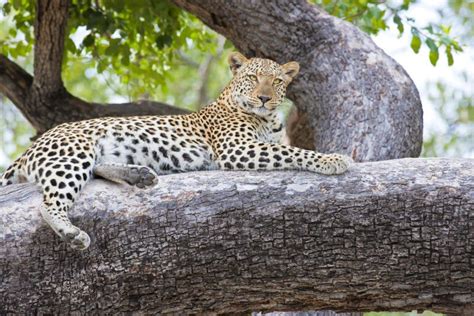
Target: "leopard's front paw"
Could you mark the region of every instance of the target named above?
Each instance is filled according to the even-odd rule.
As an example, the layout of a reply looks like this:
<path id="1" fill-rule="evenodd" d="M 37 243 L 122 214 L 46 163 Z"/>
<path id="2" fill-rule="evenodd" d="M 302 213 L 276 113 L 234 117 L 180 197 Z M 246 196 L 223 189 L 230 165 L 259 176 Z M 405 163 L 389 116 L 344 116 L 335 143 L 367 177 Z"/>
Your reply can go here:
<path id="1" fill-rule="evenodd" d="M 316 163 L 316 172 L 324 174 L 329 175 L 341 174 L 347 171 L 354 162 L 351 157 L 339 154 L 327 154 L 318 159 Z"/>

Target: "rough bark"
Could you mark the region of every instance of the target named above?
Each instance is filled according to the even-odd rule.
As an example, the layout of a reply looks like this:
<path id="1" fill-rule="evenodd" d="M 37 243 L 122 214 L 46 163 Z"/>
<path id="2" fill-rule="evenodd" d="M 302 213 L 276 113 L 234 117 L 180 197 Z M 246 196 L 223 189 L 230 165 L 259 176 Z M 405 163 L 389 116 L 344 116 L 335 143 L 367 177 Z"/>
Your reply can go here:
<path id="1" fill-rule="evenodd" d="M 252 316 L 363 316 L 363 313 L 338 313 L 331 311 L 306 311 L 302 312 L 268 312 L 270 313 L 254 312 L 253 311 Z"/>
<path id="2" fill-rule="evenodd" d="M 157 187 L 145 191 L 96 180 L 87 186 L 71 213 L 73 222 L 90 233 L 92 240 L 91 248 L 82 254 L 68 249 L 41 220 L 38 208 L 42 199 L 35 186 L 17 185 L 0 188 L 0 207 L 2 235 L 0 242 L 0 313 L 65 314 L 76 312 L 87 314 L 142 312 L 147 313 L 241 313 L 251 311 L 332 309 L 338 311 L 397 310 L 428 309 L 455 315 L 472 315 L 474 311 L 474 226 L 474 159 L 403 159 L 358 164 L 347 174 L 332 177 L 303 172 L 199 172 L 161 177 Z"/>
<path id="3" fill-rule="evenodd" d="M 370 38 L 351 24 L 329 15 L 321 9 L 310 4 L 305 0 L 274 0 L 270 1 L 244 0 L 173 0 L 174 3 L 194 14 L 205 23 L 234 43 L 239 50 L 248 56 L 257 56 L 270 58 L 280 62 L 295 60 L 301 64 L 301 73 L 290 87 L 289 96 L 301 112 L 307 113 L 312 133 L 305 136 L 314 139 L 314 147 L 325 152 L 337 151 L 352 155 L 357 160 L 377 160 L 418 156 L 421 150 L 422 138 L 422 109 L 417 89 L 403 68 L 376 46 Z"/>
<path id="4" fill-rule="evenodd" d="M 307 311 L 303 312 L 275 312 L 265 313 L 255 312 L 251 315 L 256 316 L 363 316 L 363 313 L 336 313 L 332 311 Z"/>
<path id="5" fill-rule="evenodd" d="M 69 1 L 53 0 L 38 0 L 36 3 L 36 12 L 34 30 L 35 35 L 34 56 L 34 77 L 33 84 L 36 89 L 41 90 L 43 95 L 53 95 L 64 89 L 64 87 L 61 76 L 61 69 L 64 51 L 64 41 L 66 33 L 67 20 L 68 16 Z"/>

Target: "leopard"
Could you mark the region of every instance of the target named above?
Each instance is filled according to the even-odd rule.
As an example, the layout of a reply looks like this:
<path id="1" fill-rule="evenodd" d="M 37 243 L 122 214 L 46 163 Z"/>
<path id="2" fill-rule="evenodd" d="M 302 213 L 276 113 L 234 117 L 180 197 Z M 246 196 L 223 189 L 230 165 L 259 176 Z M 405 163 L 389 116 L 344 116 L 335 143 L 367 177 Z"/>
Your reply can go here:
<path id="1" fill-rule="evenodd" d="M 43 198 L 39 209 L 42 217 L 55 233 L 73 249 L 86 250 L 91 242 L 90 235 L 71 223 L 68 213 L 87 183 L 93 178 L 100 178 L 121 184 L 131 185 L 140 188 L 151 188 L 158 184 L 158 178 L 166 174 L 206 170 L 246 170 L 250 171 L 269 170 L 297 170 L 314 172 L 324 175 L 337 175 L 346 172 L 354 161 L 348 156 L 335 153 L 320 153 L 283 144 L 284 124 L 278 108 L 285 98 L 287 88 L 301 69 L 297 61 L 280 64 L 270 59 L 254 57 L 248 58 L 238 52 L 229 53 L 228 62 L 233 77 L 215 101 L 195 112 L 181 115 L 153 116 L 107 117 L 65 123 L 56 126 L 41 135 L 2 175 L 0 185 L 7 185 L 26 182 L 35 183 L 41 188 Z"/>

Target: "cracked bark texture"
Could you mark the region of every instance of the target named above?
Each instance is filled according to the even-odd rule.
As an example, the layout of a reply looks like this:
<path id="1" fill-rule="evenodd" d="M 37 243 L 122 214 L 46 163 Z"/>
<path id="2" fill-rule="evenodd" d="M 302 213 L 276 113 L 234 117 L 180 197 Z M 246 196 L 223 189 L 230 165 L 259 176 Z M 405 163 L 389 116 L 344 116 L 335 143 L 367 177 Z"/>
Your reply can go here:
<path id="1" fill-rule="evenodd" d="M 403 68 L 374 44 L 370 37 L 352 25 L 328 14 L 305 0 L 275 0 L 269 1 L 247 0 L 172 0 L 175 4 L 195 15 L 209 26 L 229 39 L 244 55 L 270 58 L 282 63 L 292 60 L 298 61 L 301 66 L 300 73 L 289 88 L 288 95 L 302 113 L 307 113 L 310 129 L 306 129 L 306 137 L 313 138 L 314 147 L 320 151 L 346 153 L 359 161 L 388 159 L 406 157 L 417 157 L 421 151 L 422 139 L 422 106 L 417 89 Z"/>
<path id="2" fill-rule="evenodd" d="M 198 172 L 160 177 L 158 185 L 146 191 L 95 180 L 86 187 L 71 213 L 72 221 L 92 235 L 92 246 L 85 252 L 75 252 L 67 248 L 41 219 L 39 209 L 41 195 L 35 186 L 27 184 L 0 187 L 1 236 L 0 241 L 0 314 L 67 314 L 75 312 L 89 314 L 141 312 L 146 313 L 242 313 L 252 311 L 319 310 L 352 311 L 429 309 L 454 315 L 474 315 L 474 226 L 474 159 L 402 159 L 356 164 L 349 173 L 339 176 L 326 176 L 305 172 Z"/>

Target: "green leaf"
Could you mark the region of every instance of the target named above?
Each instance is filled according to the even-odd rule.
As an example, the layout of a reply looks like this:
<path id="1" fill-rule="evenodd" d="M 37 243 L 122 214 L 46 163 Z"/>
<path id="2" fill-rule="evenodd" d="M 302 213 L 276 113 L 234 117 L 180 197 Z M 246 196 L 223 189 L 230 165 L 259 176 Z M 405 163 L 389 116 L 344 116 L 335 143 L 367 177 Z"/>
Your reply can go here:
<path id="1" fill-rule="evenodd" d="M 119 45 L 120 39 L 111 39 L 109 42 L 109 46 L 106 48 L 105 53 L 106 55 L 111 56 L 115 56 L 118 54 L 119 50 Z"/>
<path id="2" fill-rule="evenodd" d="M 438 50 L 430 50 L 429 57 L 430 61 L 433 66 L 436 66 L 436 64 L 439 58 L 439 54 Z"/>
<path id="3" fill-rule="evenodd" d="M 5 3 L 2 8 L 2 10 L 4 14 L 4 15 L 8 15 L 10 13 L 11 9 L 11 4 L 9 3 Z"/>
<path id="4" fill-rule="evenodd" d="M 403 0 L 403 3 L 401 7 L 403 10 L 407 10 L 408 9 L 410 4 L 410 0 Z"/>
<path id="5" fill-rule="evenodd" d="M 432 38 L 427 38 L 425 41 L 430 50 L 429 56 L 430 62 L 431 62 L 433 66 L 435 66 L 439 58 L 438 46 L 436 44 Z"/>
<path id="6" fill-rule="evenodd" d="M 131 64 L 130 63 L 129 55 L 126 55 L 122 57 L 121 60 L 120 59 L 122 65 L 126 67 L 127 67 Z"/>
<path id="7" fill-rule="evenodd" d="M 0 53 L 2 53 L 4 55 L 8 56 L 9 54 L 9 48 L 6 44 L 5 46 L 1 40 L 0 42 Z"/>
<path id="8" fill-rule="evenodd" d="M 401 21 L 401 20 L 400 16 L 396 15 L 395 15 L 393 19 L 394 23 L 398 24 L 397 25 L 397 28 L 400 34 L 402 34 L 404 31 L 404 26 L 402 22 Z"/>
<path id="9" fill-rule="evenodd" d="M 17 30 L 14 28 L 10 28 L 12 29 L 9 29 L 8 33 L 11 37 L 15 38 L 17 35 Z"/>
<path id="10" fill-rule="evenodd" d="M 75 53 L 76 51 L 76 47 L 74 42 L 70 37 L 66 38 L 65 44 L 65 48 L 70 52 Z"/>
<path id="11" fill-rule="evenodd" d="M 419 34 L 413 34 L 412 37 L 411 43 L 410 45 L 412 49 L 416 54 L 418 53 L 421 46 L 421 41 L 418 35 Z"/>
<path id="12" fill-rule="evenodd" d="M 425 42 L 431 51 L 435 51 L 436 50 L 437 52 L 438 48 L 437 45 L 435 43 L 432 38 L 427 38 L 425 41 Z"/>
<path id="13" fill-rule="evenodd" d="M 462 48 L 457 41 L 453 40 L 452 43 L 451 43 L 455 51 L 462 52 L 463 50 Z"/>
<path id="14" fill-rule="evenodd" d="M 90 35 L 87 35 L 84 39 L 82 43 L 84 47 L 89 47 L 93 45 L 95 41 L 94 35 L 92 34 L 88 34 Z"/>
<path id="15" fill-rule="evenodd" d="M 451 26 L 450 25 L 448 26 L 441 24 L 440 27 L 443 33 L 447 34 L 447 35 L 449 34 L 451 30 Z"/>
<path id="16" fill-rule="evenodd" d="M 453 57 L 451 50 L 451 46 L 447 46 L 446 49 L 446 54 L 448 62 L 448 65 L 451 66 L 452 66 L 454 62 Z"/>
<path id="17" fill-rule="evenodd" d="M 97 72 L 99 73 L 103 73 L 107 67 L 107 63 L 103 60 L 99 60 L 97 64 Z"/>
<path id="18" fill-rule="evenodd" d="M 224 43 L 224 48 L 227 49 L 232 49 L 230 48 L 234 49 L 234 46 L 232 42 L 227 39 L 226 39 Z"/>
<path id="19" fill-rule="evenodd" d="M 15 10 L 20 10 L 22 5 L 22 1 L 20 0 L 15 0 L 11 1 L 12 5 Z"/>
<path id="20" fill-rule="evenodd" d="M 172 42 L 172 38 L 171 36 L 167 34 L 164 34 L 157 37 L 155 43 L 156 41 L 156 44 L 159 49 L 163 49 L 165 47 L 169 46 Z"/>

